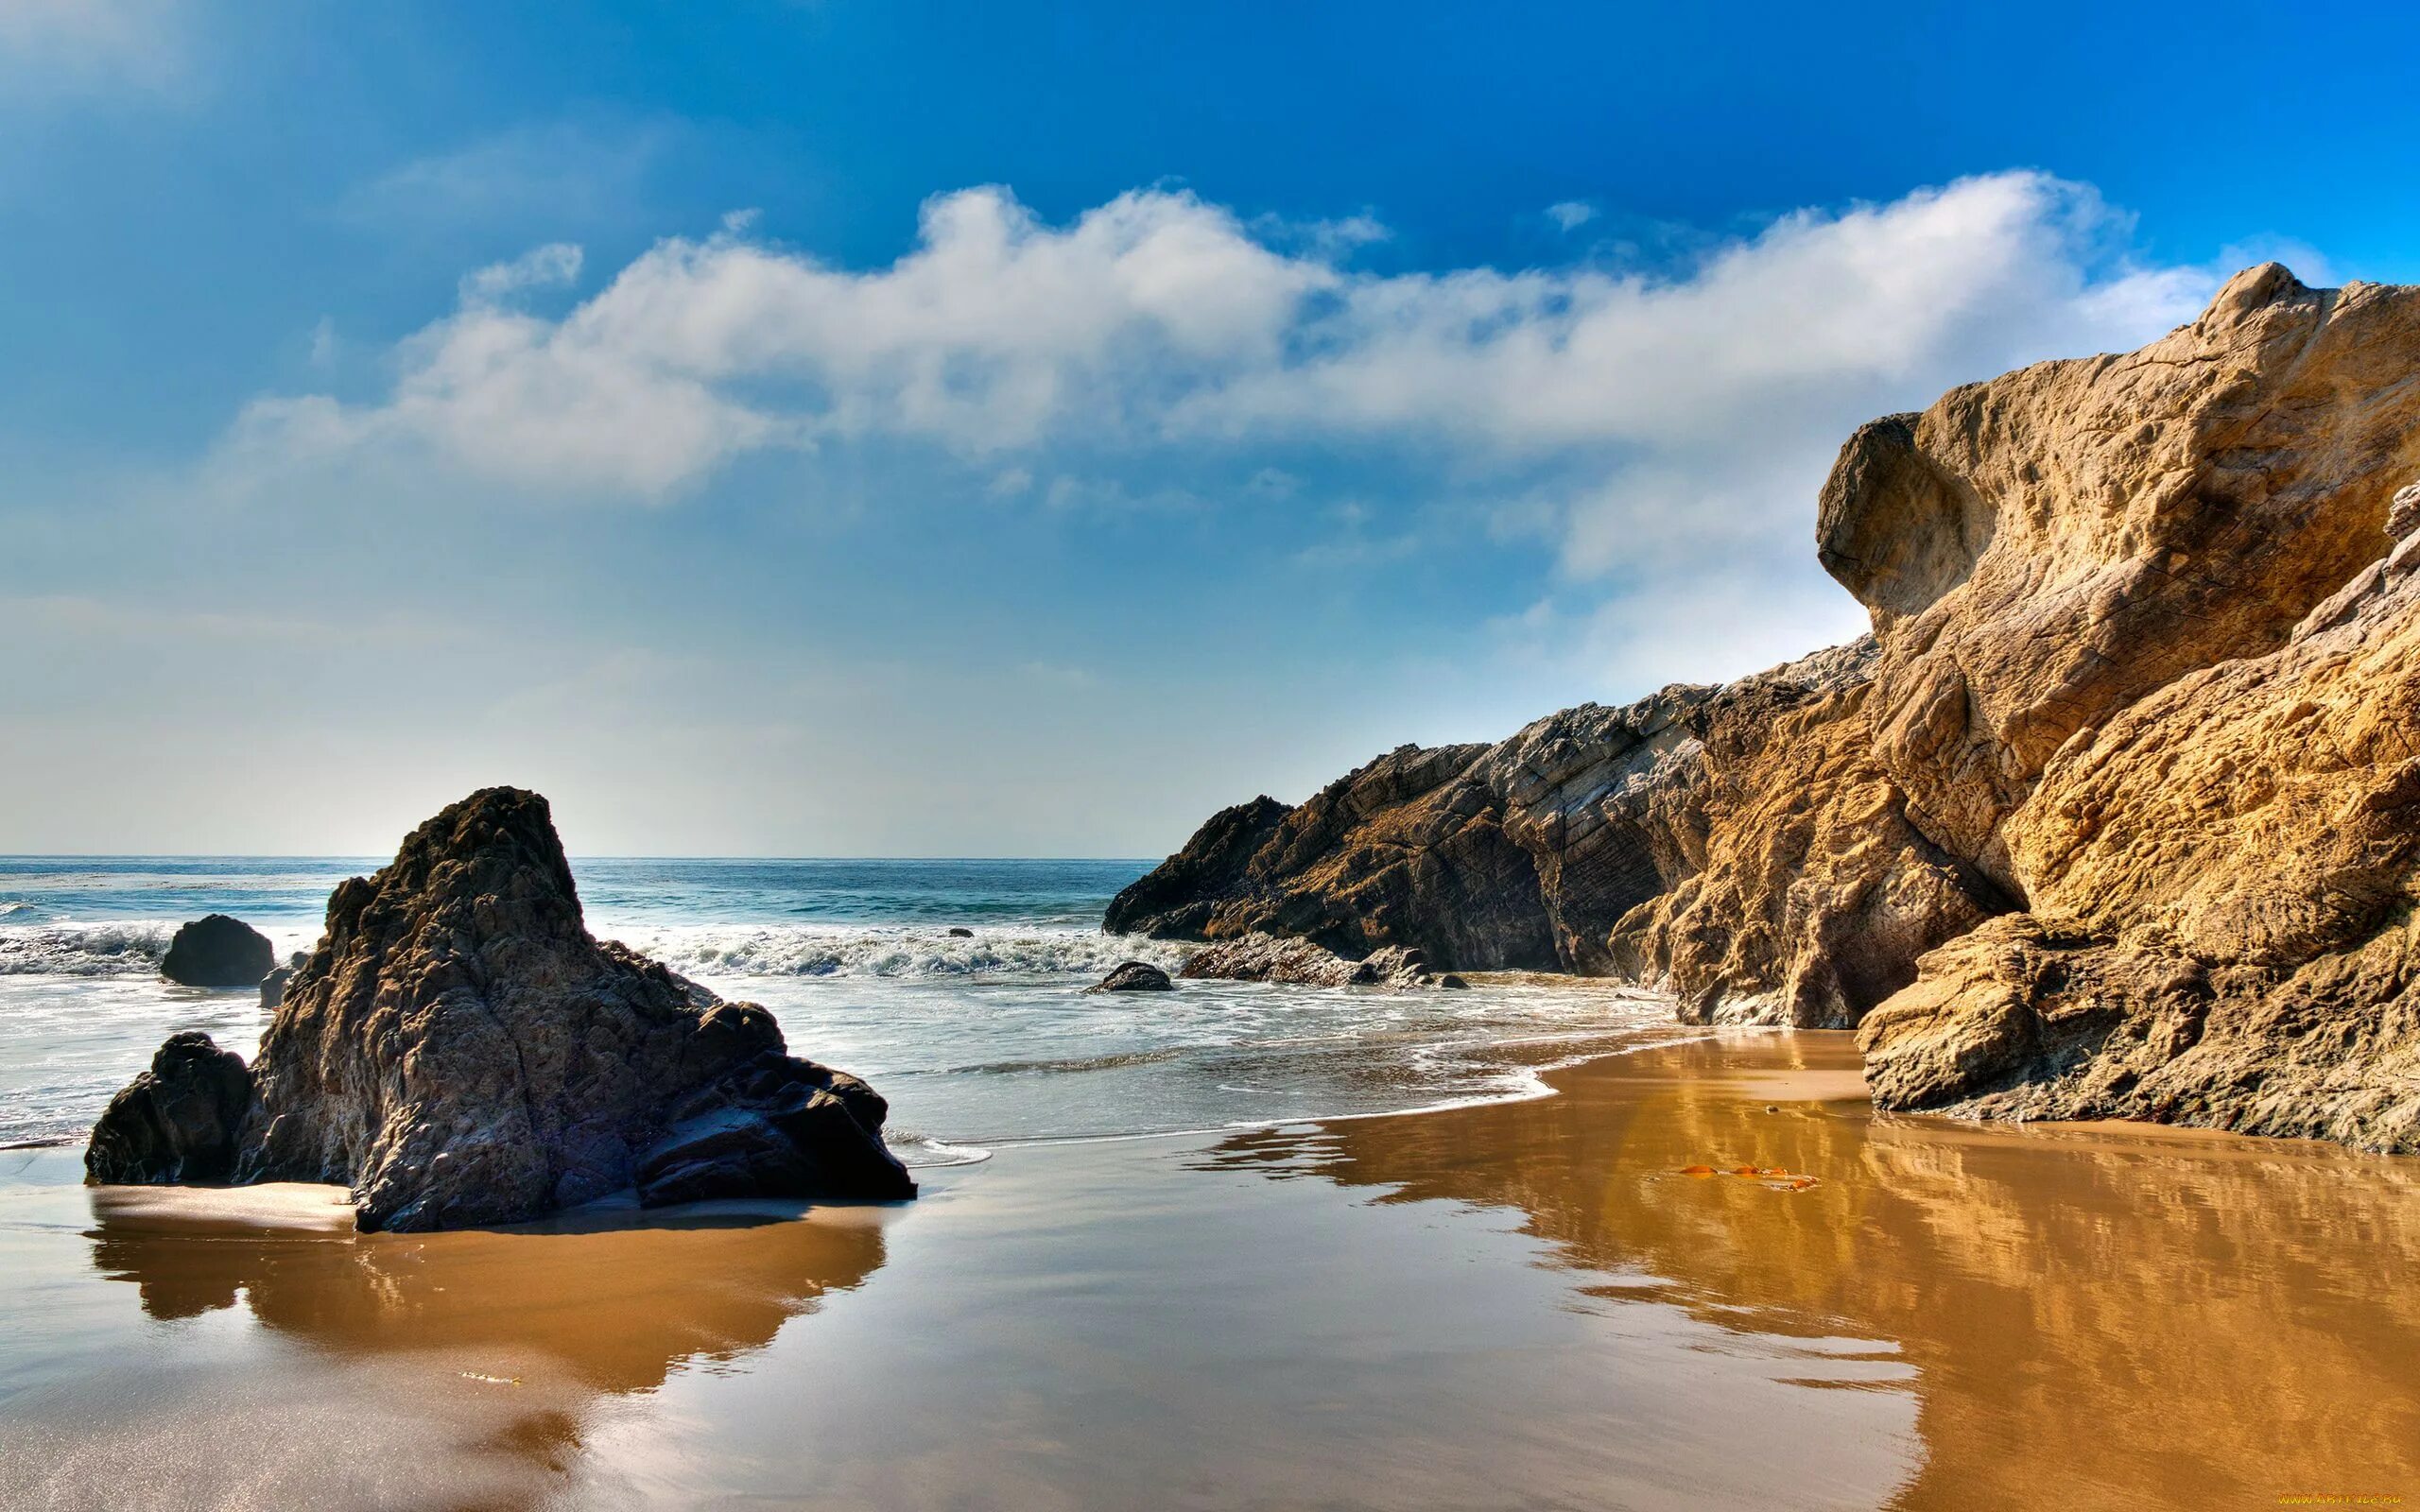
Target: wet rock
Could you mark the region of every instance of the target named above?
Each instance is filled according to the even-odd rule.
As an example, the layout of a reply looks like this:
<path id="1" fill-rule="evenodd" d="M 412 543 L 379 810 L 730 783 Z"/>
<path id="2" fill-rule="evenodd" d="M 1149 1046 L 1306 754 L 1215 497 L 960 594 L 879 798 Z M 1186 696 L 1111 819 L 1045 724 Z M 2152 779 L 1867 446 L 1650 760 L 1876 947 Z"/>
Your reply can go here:
<path id="1" fill-rule="evenodd" d="M 1092 992 L 1164 991 L 1173 990 L 1173 983 L 1167 971 L 1152 963 L 1130 960 L 1119 965 L 1100 982 L 1086 990 Z"/>
<path id="2" fill-rule="evenodd" d="M 98 1181 L 130 1184 L 211 1183 L 228 1180 L 235 1160 L 239 1131 L 253 1103 L 252 1081 L 240 1057 L 219 1049 L 205 1032 L 184 1031 L 171 1037 L 156 1051 L 151 1067 L 115 1095 L 91 1135 L 84 1162 L 89 1176 Z"/>
<path id="3" fill-rule="evenodd" d="M 953 926 L 946 931 L 949 937 L 973 938 L 975 932 L 970 928 L 960 926 Z"/>
<path id="4" fill-rule="evenodd" d="M 189 986 L 218 988 L 252 987 L 263 981 L 275 965 L 275 952 L 268 938 L 240 920 L 222 914 L 213 914 L 180 926 L 162 962 L 162 973 L 171 980 Z"/>

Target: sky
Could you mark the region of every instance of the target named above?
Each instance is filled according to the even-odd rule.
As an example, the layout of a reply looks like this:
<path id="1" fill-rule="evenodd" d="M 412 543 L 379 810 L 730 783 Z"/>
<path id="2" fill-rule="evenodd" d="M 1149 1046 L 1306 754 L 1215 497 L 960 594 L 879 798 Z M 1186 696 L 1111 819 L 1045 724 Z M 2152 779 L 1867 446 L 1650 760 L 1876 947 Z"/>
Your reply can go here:
<path id="1" fill-rule="evenodd" d="M 1396 744 L 1496 739 L 1554 708 L 1745 674 L 1861 631 L 1864 613 L 1814 565 L 1815 492 L 1853 426 L 2031 360 L 2135 347 L 2192 316 L 2228 272 L 2273 256 L 2311 282 L 2420 280 L 2420 12 L 2390 7 L 1730 7 L 799 3 L 346 6 L 332 0 L 8 0 L 0 6 L 0 852 L 377 854 L 443 802 L 494 782 L 547 792 L 575 854 L 1159 856 L 1214 809 L 1266 791 L 1291 801 Z"/>

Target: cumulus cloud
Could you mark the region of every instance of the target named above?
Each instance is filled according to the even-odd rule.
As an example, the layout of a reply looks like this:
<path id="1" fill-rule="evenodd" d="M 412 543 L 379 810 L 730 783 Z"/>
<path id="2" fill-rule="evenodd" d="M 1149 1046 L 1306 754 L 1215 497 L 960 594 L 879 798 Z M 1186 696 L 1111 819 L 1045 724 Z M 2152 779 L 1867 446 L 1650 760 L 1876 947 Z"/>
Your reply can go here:
<path id="1" fill-rule="evenodd" d="M 1567 232 L 1596 218 L 1599 213 L 1595 206 L 1584 201 L 1561 201 L 1548 207 L 1545 214 L 1561 231 Z"/>
<path id="2" fill-rule="evenodd" d="M 764 238 L 741 216 L 710 237 L 662 241 L 559 318 L 529 314 L 513 296 L 579 277 L 579 249 L 558 244 L 465 279 L 459 307 L 404 343 L 393 391 L 360 405 L 315 395 L 256 401 L 230 437 L 229 454 L 252 472 L 313 458 L 409 457 L 574 497 L 676 498 L 747 453 L 908 444 L 955 461 L 999 495 L 1053 475 L 1048 499 L 1165 494 L 1175 457 L 1230 456 L 1244 476 L 1305 447 L 1353 450 L 1494 506 L 1499 528 L 1545 533 L 1572 576 L 1729 570 L 1806 555 L 1796 528 L 1837 443 L 1858 421 L 2034 358 L 2131 347 L 2193 313 L 2214 284 L 2208 269 L 2138 266 L 2124 255 L 2130 225 L 2087 188 L 2026 171 L 1965 179 L 1884 203 L 1793 213 L 1675 265 L 1374 274 L 1355 267 L 1352 249 L 1375 232 L 1294 234 L 1179 191 L 1140 190 L 1053 225 L 995 186 L 942 195 L 925 205 L 915 247 L 890 266 L 853 271 Z M 1078 480 L 1061 458 L 1073 452 L 1092 472 Z"/>

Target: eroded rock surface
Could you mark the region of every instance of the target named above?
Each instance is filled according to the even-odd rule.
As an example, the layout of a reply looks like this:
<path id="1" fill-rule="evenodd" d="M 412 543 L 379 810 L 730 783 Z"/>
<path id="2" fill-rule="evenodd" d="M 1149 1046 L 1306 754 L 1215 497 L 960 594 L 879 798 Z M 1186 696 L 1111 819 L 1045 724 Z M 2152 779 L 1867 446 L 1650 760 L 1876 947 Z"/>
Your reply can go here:
<path id="1" fill-rule="evenodd" d="M 1913 977 L 1915 955 L 2004 906 L 1989 883 L 1927 844 L 1907 822 L 1897 790 L 1873 759 L 1864 709 L 1876 647 L 1862 640 L 1720 688 L 1676 685 L 1622 709 L 1585 705 L 1544 718 L 1497 746 L 1400 749 L 1339 782 L 1295 811 L 1266 799 L 1217 815 L 1177 856 L 1119 896 L 1106 927 L 1220 942 L 1257 933 L 1308 940 L 1351 962 L 1388 945 L 1412 949 L 1439 970 L 1547 969 L 1624 976 L 1674 990 L 1686 1016 L 1841 1026 Z M 1272 945 L 1242 950 L 1245 963 L 1271 955 Z M 1206 971 L 1225 957 L 1207 952 L 1195 958 Z"/>
<path id="2" fill-rule="evenodd" d="M 320 944 L 286 983 L 251 1069 L 232 1168 L 233 1180 L 336 1181 L 351 1185 L 364 1229 L 422 1229 L 518 1221 L 634 1186 L 646 1203 L 745 1195 L 881 1199 L 912 1195 L 915 1186 L 881 1143 L 884 1101 L 856 1077 L 788 1056 L 778 1024 L 760 1005 L 726 1002 L 620 945 L 591 938 L 544 799 L 500 787 L 472 795 L 413 832 L 388 868 L 335 890 Z M 189 1165 L 132 1159 L 94 1170 L 112 1180 L 194 1180 Z M 129 1143 L 137 1118 L 114 1103 L 93 1137 L 95 1153 Z"/>
<path id="3" fill-rule="evenodd" d="M 2310 291 L 2273 266 L 2236 278 L 2202 319 L 2132 358 L 2049 365 L 1946 397 L 1911 434 L 1958 437 L 1926 460 L 2004 515 L 2073 517 L 2056 533 L 2032 523 L 2000 528 L 1965 580 L 1910 619 L 1876 610 L 1885 646 L 1904 643 L 1891 684 L 1917 706 L 1954 670 L 1967 691 L 1962 722 L 1912 712 L 1893 721 L 1881 745 L 1891 764 L 1927 774 L 1948 835 L 2007 877 L 2029 909 L 1927 958 L 1921 981 L 1874 1013 L 1862 1030 L 1877 1098 L 1889 1105 L 2042 1117 L 2137 1116 L 2420 1150 L 2420 1018 L 2410 1000 L 2413 870 L 2420 850 L 2420 647 L 2411 482 L 2420 471 L 2420 291 L 2369 286 Z M 2088 467 L 2099 490 L 2081 500 L 2035 500 L 2009 478 Z M 1973 416 L 2017 411 L 2030 419 L 2002 451 L 1974 444 Z M 2135 447 L 2093 443 L 2090 419 L 2124 406 Z M 2028 577 L 2064 586 L 2028 597 L 2007 586 Z M 2066 652 L 2033 641 L 2048 622 Z"/>

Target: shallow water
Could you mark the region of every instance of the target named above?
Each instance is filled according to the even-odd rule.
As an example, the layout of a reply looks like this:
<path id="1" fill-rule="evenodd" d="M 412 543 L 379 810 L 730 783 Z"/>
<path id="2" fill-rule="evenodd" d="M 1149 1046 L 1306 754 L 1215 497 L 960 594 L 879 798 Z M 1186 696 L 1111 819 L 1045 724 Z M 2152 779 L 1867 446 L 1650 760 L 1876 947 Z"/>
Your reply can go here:
<path id="1" fill-rule="evenodd" d="M 775 1011 L 795 1052 L 867 1075 L 892 1103 L 891 1139 L 917 1164 L 970 1159 L 1005 1142 L 1200 1129 L 1535 1094 L 1537 1070 L 1591 1050 L 1652 1041 L 1678 1033 L 1662 1000 L 1612 988 L 1509 982 L 1454 994 L 1197 983 L 1168 994 L 1086 995 L 1082 989 L 1130 956 L 1178 965 L 1182 947 L 1103 936 L 1097 925 L 1109 899 L 1148 864 L 1096 861 L 586 861 L 574 866 L 592 932 L 629 943 L 730 997 L 759 1001 Z M 264 1021 L 253 994 L 179 988 L 157 976 L 157 963 L 179 919 L 230 911 L 265 931 L 283 954 L 315 942 L 329 890 L 374 861 L 236 858 L 0 858 L 0 1145 L 75 1141 L 168 1033 L 197 1027 L 249 1057 Z"/>
<path id="2" fill-rule="evenodd" d="M 1606 1058 L 1552 1074 L 1558 1096 L 1434 1113 L 1164 1139 L 1010 1147 L 987 1164 L 932 1172 L 917 1203 L 856 1209 L 714 1208 L 636 1226 L 611 1211 L 532 1230 L 412 1236 L 354 1235 L 325 1188 L 183 1194 L 78 1189 L 71 1151 L 20 1153 L 0 1185 L 0 1505 L 1044 1507 L 2199 1508 L 2420 1492 L 2420 1181 L 2408 1164 L 2322 1146 L 2120 1127 L 1995 1128 L 1876 1115 L 1860 1101 L 1845 1036 L 1726 1037 Z M 1683 1174 L 1689 1165 L 1788 1170 L 1814 1185 Z"/>

